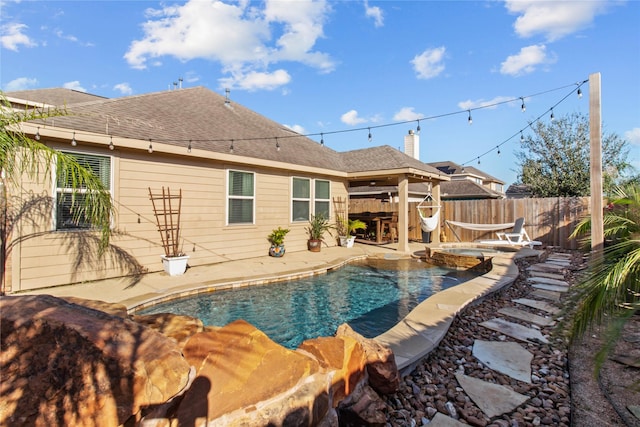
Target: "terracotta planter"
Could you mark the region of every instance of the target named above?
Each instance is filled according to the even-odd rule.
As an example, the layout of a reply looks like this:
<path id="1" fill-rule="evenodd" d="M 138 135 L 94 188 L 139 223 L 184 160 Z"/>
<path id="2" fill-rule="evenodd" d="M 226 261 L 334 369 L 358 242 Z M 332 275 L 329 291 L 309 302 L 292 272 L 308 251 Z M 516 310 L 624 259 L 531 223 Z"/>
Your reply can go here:
<path id="1" fill-rule="evenodd" d="M 312 252 L 320 252 L 321 248 L 322 240 L 313 239 L 309 239 L 308 242 L 308 250 Z"/>

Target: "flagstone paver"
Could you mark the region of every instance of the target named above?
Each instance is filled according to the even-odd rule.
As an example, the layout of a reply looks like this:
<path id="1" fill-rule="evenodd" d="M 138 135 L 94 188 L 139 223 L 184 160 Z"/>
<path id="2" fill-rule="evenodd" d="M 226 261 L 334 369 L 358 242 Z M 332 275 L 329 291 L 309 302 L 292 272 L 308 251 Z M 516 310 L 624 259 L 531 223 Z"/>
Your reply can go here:
<path id="1" fill-rule="evenodd" d="M 562 272 L 566 269 L 562 266 L 555 265 L 553 264 L 542 263 L 540 264 L 535 264 L 528 267 L 527 266 L 527 271 L 551 272 L 556 272 L 554 273 Z"/>
<path id="2" fill-rule="evenodd" d="M 543 336 L 539 330 L 526 327 L 516 323 L 510 322 L 500 318 L 495 318 L 481 323 L 480 325 L 492 330 L 496 331 L 522 341 L 531 342 L 537 342 L 548 343 L 548 340 Z"/>
<path id="3" fill-rule="evenodd" d="M 568 292 L 568 287 L 564 286 L 555 285 L 539 284 L 533 284 L 532 287 L 536 289 L 559 292 L 564 293 Z"/>
<path id="4" fill-rule="evenodd" d="M 552 278 L 542 277 L 531 277 L 527 279 L 528 284 L 529 283 L 537 283 L 554 285 L 569 286 L 568 282 L 565 281 Z"/>
<path id="5" fill-rule="evenodd" d="M 515 342 L 503 342 L 475 340 L 473 347 L 472 354 L 485 365 L 494 370 L 502 373 L 522 382 L 531 383 L 531 362 L 533 358 L 533 354 L 526 350 L 519 344 Z"/>
<path id="6" fill-rule="evenodd" d="M 456 378 L 458 382 L 464 390 L 469 396 L 484 413 L 487 417 L 491 418 L 513 410 L 528 400 L 528 396 L 517 393 L 506 387 L 488 382 L 462 374 L 457 373 Z"/>
<path id="7" fill-rule="evenodd" d="M 555 302 L 560 302 L 561 295 L 562 294 L 558 292 L 539 289 L 534 289 L 530 294 L 531 297 L 535 297 L 549 300 Z"/>
<path id="8" fill-rule="evenodd" d="M 531 277 L 543 277 L 560 280 L 564 280 L 565 278 L 563 274 L 552 273 L 541 271 L 537 271 L 533 270 L 535 271 L 529 271 L 530 278 Z"/>
<path id="9" fill-rule="evenodd" d="M 521 298 L 512 300 L 513 302 L 524 305 L 529 307 L 538 309 L 553 314 L 558 314 L 561 310 L 557 307 L 547 302 L 541 301 L 525 298 Z"/>
<path id="10" fill-rule="evenodd" d="M 429 427 L 468 427 L 468 424 L 461 422 L 443 414 L 438 411 L 435 416 L 432 418 L 428 424 Z"/>
<path id="11" fill-rule="evenodd" d="M 508 316 L 521 320 L 526 321 L 542 326 L 549 326 L 554 324 L 555 322 L 553 319 L 537 315 L 524 310 L 519 309 L 514 307 L 505 307 L 498 310 L 499 313 Z"/>

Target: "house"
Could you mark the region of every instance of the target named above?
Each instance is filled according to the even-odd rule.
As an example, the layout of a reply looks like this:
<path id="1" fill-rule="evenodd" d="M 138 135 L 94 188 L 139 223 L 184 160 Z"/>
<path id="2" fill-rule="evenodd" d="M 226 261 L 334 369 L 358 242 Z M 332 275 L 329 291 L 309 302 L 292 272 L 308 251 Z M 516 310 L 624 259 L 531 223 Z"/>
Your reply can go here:
<path id="1" fill-rule="evenodd" d="M 69 209 L 64 203 L 65 184 L 56 180 L 55 170 L 35 183 L 25 179 L 9 190 L 8 197 L 21 198 L 23 203 L 30 197 L 46 195 L 53 207 L 29 221 L 21 222 L 10 238 L 14 245 L 4 274 L 5 292 L 13 292 L 162 270 L 160 256 L 163 252 L 150 194 L 166 189 L 182 193 L 180 221 L 181 234 L 180 249 L 189 256 L 189 266 L 195 266 L 266 255 L 269 247 L 266 237 L 275 228 L 282 226 L 291 230 L 286 239 L 287 252 L 307 250 L 305 229 L 311 214 L 324 213 L 333 218 L 333 200 L 348 198 L 348 187 L 372 183 L 399 188 L 398 251 L 408 251 L 407 224 L 408 187 L 415 183 L 431 181 L 436 191 L 440 182 L 448 180 L 438 170 L 389 146 L 342 152 L 335 151 L 203 87 L 195 87 L 112 99 L 108 99 L 64 89 L 51 89 L 4 93 L 14 107 L 27 106 L 41 108 L 64 105 L 68 115 L 22 123 L 21 128 L 26 135 L 60 151 L 71 153 L 94 168 L 108 187 L 117 212 L 112 220 L 114 233 L 109 250 L 103 258 L 97 257 L 94 231 L 69 221 Z M 337 245 L 336 240 L 327 237 L 326 245 Z"/>
<path id="2" fill-rule="evenodd" d="M 472 166 L 462 166 L 450 161 L 426 163 L 434 168 L 451 177 L 450 181 L 441 183 L 441 189 L 442 200 L 461 200 L 484 199 L 500 199 L 505 198 L 504 189 L 504 182 Z"/>

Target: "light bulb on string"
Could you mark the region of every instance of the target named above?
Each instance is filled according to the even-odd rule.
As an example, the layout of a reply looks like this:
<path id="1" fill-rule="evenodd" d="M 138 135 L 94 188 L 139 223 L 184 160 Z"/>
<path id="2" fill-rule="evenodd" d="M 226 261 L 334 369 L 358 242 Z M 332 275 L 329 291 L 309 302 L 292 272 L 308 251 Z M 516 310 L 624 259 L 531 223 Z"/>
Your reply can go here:
<path id="1" fill-rule="evenodd" d="M 190 139 L 188 144 L 187 151 L 189 153 L 191 153 L 192 149 L 192 146 L 191 141 Z"/>
<path id="2" fill-rule="evenodd" d="M 524 101 L 523 97 L 519 98 L 522 100 L 521 109 L 522 112 L 525 112 L 526 110 L 525 102 Z"/>
<path id="3" fill-rule="evenodd" d="M 148 150 L 149 153 L 153 153 L 153 149 L 151 139 L 149 139 L 149 143 Z"/>
<path id="4" fill-rule="evenodd" d="M 524 137 L 522 131 L 520 131 L 520 141 L 522 142 L 524 141 Z"/>
<path id="5" fill-rule="evenodd" d="M 39 128 L 38 126 L 36 133 L 34 137 L 35 140 L 38 141 L 40 140 Z"/>
<path id="6" fill-rule="evenodd" d="M 75 147 L 76 145 L 77 147 L 77 141 L 75 137 L 75 132 L 74 130 L 71 142 L 71 145 Z"/>
<path id="7" fill-rule="evenodd" d="M 555 117 L 554 115 L 553 108 L 551 108 L 550 120 L 553 121 Z"/>
<path id="8" fill-rule="evenodd" d="M 322 134 L 321 132 L 321 138 L 320 143 L 323 147 L 324 145 L 323 132 Z"/>
<path id="9" fill-rule="evenodd" d="M 478 166 L 479 165 L 481 164 L 480 157 L 478 157 L 477 162 Z"/>
<path id="10" fill-rule="evenodd" d="M 276 142 L 276 150 L 279 151 L 280 151 L 280 145 L 277 137 L 275 138 Z"/>
<path id="11" fill-rule="evenodd" d="M 230 147 L 229 149 L 231 154 L 235 153 L 234 152 L 234 140 L 232 139 L 230 143 Z"/>
<path id="12" fill-rule="evenodd" d="M 421 131 L 420 122 L 420 120 L 417 120 L 418 125 L 417 123 L 416 133 L 419 135 Z"/>
<path id="13" fill-rule="evenodd" d="M 580 87 L 578 87 L 577 91 L 577 95 L 579 99 L 582 98 L 583 95 Z"/>
<path id="14" fill-rule="evenodd" d="M 495 147 L 497 148 L 497 155 L 500 156 L 501 152 L 500 148 L 499 146 Z"/>
<path id="15" fill-rule="evenodd" d="M 115 146 L 114 145 L 112 136 L 110 136 L 110 140 L 109 147 L 110 150 L 114 150 Z"/>
<path id="16" fill-rule="evenodd" d="M 473 122 L 471 115 L 470 110 L 468 110 L 468 122 L 470 126 Z"/>
<path id="17" fill-rule="evenodd" d="M 372 129 L 368 128 L 369 133 L 368 134 L 368 141 L 371 142 L 372 142 L 372 137 L 371 130 Z"/>

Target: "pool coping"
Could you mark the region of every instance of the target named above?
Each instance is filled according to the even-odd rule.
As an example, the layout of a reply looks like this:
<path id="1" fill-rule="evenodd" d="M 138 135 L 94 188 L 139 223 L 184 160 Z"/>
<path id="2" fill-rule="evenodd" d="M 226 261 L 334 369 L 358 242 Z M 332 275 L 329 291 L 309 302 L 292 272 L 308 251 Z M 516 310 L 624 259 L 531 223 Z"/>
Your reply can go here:
<path id="1" fill-rule="evenodd" d="M 520 273 L 514 259 L 522 257 L 539 256 L 543 251 L 524 248 L 516 252 L 508 252 L 492 253 L 488 255 L 492 258 L 492 269 L 487 273 L 456 286 L 439 292 L 425 300 L 416 307 L 401 321 L 389 330 L 374 339 L 392 349 L 398 369 L 404 373 L 410 372 L 416 367 L 417 363 L 435 349 L 446 334 L 455 317 L 467 306 L 480 299 L 515 282 Z"/>

